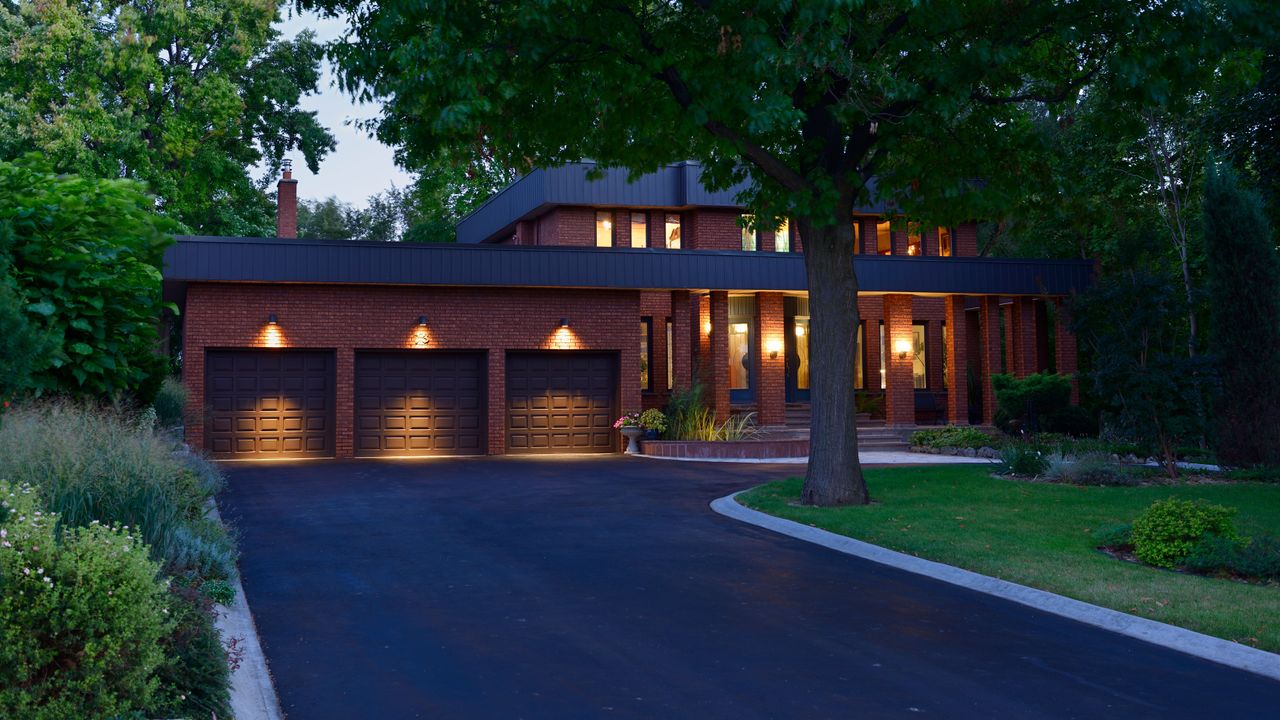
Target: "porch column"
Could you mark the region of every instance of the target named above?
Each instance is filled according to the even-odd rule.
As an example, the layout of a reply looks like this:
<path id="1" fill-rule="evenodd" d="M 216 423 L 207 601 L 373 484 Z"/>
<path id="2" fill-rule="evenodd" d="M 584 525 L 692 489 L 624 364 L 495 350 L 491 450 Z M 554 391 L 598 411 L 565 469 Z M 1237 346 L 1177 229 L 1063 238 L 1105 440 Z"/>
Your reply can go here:
<path id="1" fill-rule="evenodd" d="M 691 351 L 693 335 L 696 330 L 691 328 L 691 304 L 689 290 L 672 290 L 671 295 L 672 345 L 670 349 L 672 360 L 672 390 L 677 391 L 688 389 L 691 384 L 692 355 Z"/>
<path id="2" fill-rule="evenodd" d="M 336 349 L 335 366 L 335 407 L 347 411 L 335 413 L 335 458 L 353 458 L 354 418 L 351 409 L 355 407 L 354 394 L 354 371 L 355 361 L 354 350 L 349 347 L 340 347 Z"/>
<path id="3" fill-rule="evenodd" d="M 1070 315 L 1063 298 L 1053 298 L 1055 309 L 1055 357 L 1057 373 L 1070 376 L 1072 385 L 1071 404 L 1078 405 L 1080 400 L 1079 394 L 1077 343 L 1077 339 L 1070 329 Z"/>
<path id="4" fill-rule="evenodd" d="M 711 367 L 702 369 L 709 382 L 707 401 L 720 421 L 728 419 L 730 411 L 728 361 L 728 291 L 712 291 L 710 295 L 709 310 L 711 327 L 709 360 Z"/>
<path id="5" fill-rule="evenodd" d="M 758 424 L 762 426 L 785 424 L 785 366 L 786 358 L 784 340 L 784 302 L 782 293 L 756 293 L 756 303 L 757 347 L 752 350 L 759 359 L 759 369 L 757 393 Z"/>
<path id="6" fill-rule="evenodd" d="M 709 386 L 711 379 L 711 346 L 710 337 L 712 322 L 710 308 L 710 297 L 706 294 L 692 297 L 693 305 L 691 311 L 694 339 L 694 352 L 693 373 L 695 382 L 700 382 L 705 386 Z M 710 402 L 710 397 L 703 397 L 705 401 Z"/>
<path id="7" fill-rule="evenodd" d="M 1039 364 L 1036 345 L 1036 317 L 1033 299 L 1028 297 L 1015 297 L 1009 306 L 1008 321 L 1006 325 L 1006 340 L 1011 349 L 1009 354 L 1010 372 L 1020 379 L 1037 371 Z"/>
<path id="8" fill-rule="evenodd" d="M 487 453 L 491 455 L 505 454 L 506 448 L 506 428 L 507 418 L 505 350 L 494 348 L 487 352 L 487 393 L 488 397 L 487 428 L 488 444 Z"/>
<path id="9" fill-rule="evenodd" d="M 913 312 L 913 299 L 911 295 L 884 295 L 884 304 L 886 374 L 885 407 L 887 425 L 911 426 L 915 424 L 913 374 L 913 353 L 910 349 L 900 353 L 901 348 L 913 348 L 912 328 Z"/>
<path id="10" fill-rule="evenodd" d="M 997 405 L 991 379 L 992 374 L 1001 372 L 1000 313 L 999 296 L 981 296 L 980 301 L 980 317 L 982 358 L 981 365 L 983 395 L 982 399 L 983 403 L 982 422 L 987 425 L 994 425 L 994 416 Z"/>
<path id="11" fill-rule="evenodd" d="M 948 336 L 945 350 L 946 358 L 947 420 L 952 425 L 968 425 L 967 366 L 967 333 L 965 307 L 965 296 L 953 295 L 944 298 L 944 315 Z"/>

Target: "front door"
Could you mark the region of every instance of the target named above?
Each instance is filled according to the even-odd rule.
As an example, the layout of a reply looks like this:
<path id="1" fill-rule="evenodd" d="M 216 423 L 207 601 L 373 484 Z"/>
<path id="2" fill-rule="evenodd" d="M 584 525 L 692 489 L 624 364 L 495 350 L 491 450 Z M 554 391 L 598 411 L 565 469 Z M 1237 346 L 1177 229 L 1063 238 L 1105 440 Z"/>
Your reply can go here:
<path id="1" fill-rule="evenodd" d="M 784 302 L 786 369 L 786 401 L 792 403 L 807 403 L 810 399 L 809 341 L 810 337 L 810 322 L 807 299 L 787 297 Z"/>

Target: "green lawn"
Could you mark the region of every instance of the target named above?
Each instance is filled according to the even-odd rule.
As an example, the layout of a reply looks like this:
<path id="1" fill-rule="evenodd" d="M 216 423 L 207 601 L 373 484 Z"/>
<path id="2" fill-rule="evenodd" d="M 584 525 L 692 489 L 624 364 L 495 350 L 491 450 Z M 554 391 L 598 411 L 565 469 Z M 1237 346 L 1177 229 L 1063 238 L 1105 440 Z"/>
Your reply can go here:
<path id="1" fill-rule="evenodd" d="M 1260 586 L 1165 571 L 1113 559 L 1093 549 L 1090 535 L 1098 526 L 1131 521 L 1146 505 L 1167 497 L 1198 498 L 1238 508 L 1237 525 L 1243 535 L 1263 530 L 1280 535 L 1280 485 L 1248 483 L 1112 488 L 1035 484 L 993 477 L 988 466 L 938 466 L 867 470 L 867 479 L 875 503 L 869 506 L 826 509 L 797 506 L 801 481 L 796 478 L 763 485 L 738 497 L 748 507 L 911 554 L 1272 651 L 1280 651 L 1280 585 Z"/>

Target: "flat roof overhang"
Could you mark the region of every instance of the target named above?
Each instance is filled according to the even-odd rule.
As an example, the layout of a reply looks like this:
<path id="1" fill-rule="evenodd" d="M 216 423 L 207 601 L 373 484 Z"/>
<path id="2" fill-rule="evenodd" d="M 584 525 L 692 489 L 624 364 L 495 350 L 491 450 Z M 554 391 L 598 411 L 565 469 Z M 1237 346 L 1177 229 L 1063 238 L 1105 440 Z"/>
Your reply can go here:
<path id="1" fill-rule="evenodd" d="M 381 243 L 376 242 L 180 236 L 165 254 L 164 277 L 168 296 L 180 295 L 179 286 L 192 282 L 286 283 L 663 290 L 668 289 L 801 292 L 808 288 L 801 254 L 759 252 L 454 244 Z M 862 294 L 883 293 L 1064 296 L 1080 292 L 1089 284 L 1093 264 L 1088 261 L 950 257 L 857 256 L 853 261 Z"/>

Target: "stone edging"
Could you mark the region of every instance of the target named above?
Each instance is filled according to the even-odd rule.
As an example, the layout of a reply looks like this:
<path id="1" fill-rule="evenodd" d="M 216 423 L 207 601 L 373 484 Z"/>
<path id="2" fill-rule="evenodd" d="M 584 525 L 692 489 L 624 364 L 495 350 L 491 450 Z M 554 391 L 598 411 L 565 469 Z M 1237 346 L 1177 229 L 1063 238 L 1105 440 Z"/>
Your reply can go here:
<path id="1" fill-rule="evenodd" d="M 713 511 L 725 516 L 844 553 L 1029 606 L 1037 609 L 1245 671 L 1280 681 L 1280 655 L 1257 649 L 1183 628 L 1094 605 L 1081 601 L 906 554 L 747 508 L 736 500 L 740 492 L 711 501 Z"/>

